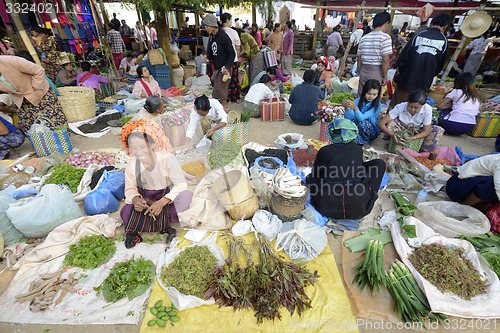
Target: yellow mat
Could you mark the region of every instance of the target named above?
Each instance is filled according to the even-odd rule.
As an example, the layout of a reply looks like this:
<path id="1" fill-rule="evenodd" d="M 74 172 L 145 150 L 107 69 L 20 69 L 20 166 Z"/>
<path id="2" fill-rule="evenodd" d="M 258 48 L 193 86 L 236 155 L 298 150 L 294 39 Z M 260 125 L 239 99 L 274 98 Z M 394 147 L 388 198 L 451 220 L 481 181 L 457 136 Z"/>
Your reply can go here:
<path id="1" fill-rule="evenodd" d="M 282 320 L 266 321 L 258 325 L 253 311 L 249 310 L 242 310 L 234 312 L 232 307 L 220 307 L 216 304 L 212 305 L 206 305 L 177 312 L 181 320 L 174 324 L 169 321 L 164 329 L 157 326 L 148 327 L 146 323 L 155 317 L 148 311 L 158 300 L 162 299 L 164 304 L 171 304 L 168 296 L 159 284 L 155 281 L 141 327 L 141 332 L 147 333 L 160 332 L 203 332 L 207 333 L 240 332 L 281 332 L 285 333 L 292 332 L 358 332 L 355 319 L 332 253 L 328 245 L 320 256 L 308 263 L 306 267 L 311 271 L 318 270 L 320 277 L 314 285 L 307 287 L 306 292 L 312 301 L 312 308 L 306 311 L 299 318 L 296 314 L 292 317 L 286 309 L 282 308 L 280 312 L 282 316 Z M 219 237 L 217 243 L 222 247 L 227 257 L 228 249 L 224 238 Z M 251 242 L 255 238 L 254 234 L 245 236 L 247 242 Z M 182 239 L 178 247 L 189 245 L 189 241 Z"/>

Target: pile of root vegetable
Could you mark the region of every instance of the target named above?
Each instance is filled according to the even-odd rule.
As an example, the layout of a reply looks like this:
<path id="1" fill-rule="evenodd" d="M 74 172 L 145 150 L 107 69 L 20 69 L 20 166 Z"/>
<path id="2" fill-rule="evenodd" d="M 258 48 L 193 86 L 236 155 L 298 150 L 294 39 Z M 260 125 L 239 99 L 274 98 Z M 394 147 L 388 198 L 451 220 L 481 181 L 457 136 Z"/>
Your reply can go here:
<path id="1" fill-rule="evenodd" d="M 75 287 L 79 280 L 79 279 L 75 277 L 75 273 L 71 273 L 68 277 L 64 278 L 62 276 L 65 270 L 61 270 L 54 273 L 50 273 L 42 274 L 33 280 L 30 284 L 27 292 L 17 296 L 17 301 L 21 303 L 30 301 L 29 309 L 33 312 L 43 311 L 49 308 L 52 304 L 57 305 L 62 302 L 67 293 L 76 291 Z"/>
<path id="2" fill-rule="evenodd" d="M 205 298 L 214 297 L 219 306 L 232 306 L 235 310 L 242 309 L 253 309 L 258 323 L 262 323 L 264 319 L 270 320 L 281 319 L 280 308 L 285 307 L 291 315 L 296 313 L 300 316 L 304 311 L 311 307 L 311 301 L 304 289 L 309 285 L 313 285 L 319 276 L 316 270 L 313 274 L 302 266 L 292 262 L 284 261 L 282 257 L 275 254 L 270 244 L 266 239 L 262 238 L 253 242 L 250 246 L 244 246 L 243 240 L 232 240 L 229 244 L 229 255 L 224 265 L 215 269 Z M 258 251 L 259 263 L 254 262 L 252 258 L 254 249 Z M 246 266 L 239 265 L 241 254 L 246 258 Z"/>

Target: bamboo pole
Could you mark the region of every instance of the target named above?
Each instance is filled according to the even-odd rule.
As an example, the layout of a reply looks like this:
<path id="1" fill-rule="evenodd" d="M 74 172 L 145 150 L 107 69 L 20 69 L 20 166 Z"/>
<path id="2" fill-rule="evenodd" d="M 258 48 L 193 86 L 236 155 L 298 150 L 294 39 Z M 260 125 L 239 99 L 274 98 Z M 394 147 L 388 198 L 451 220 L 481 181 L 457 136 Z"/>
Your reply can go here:
<path id="1" fill-rule="evenodd" d="M 467 36 L 462 36 L 462 38 L 453 55 L 451 59 L 449 60 L 448 65 L 443 75 L 440 80 L 440 84 L 439 85 L 443 86 L 449 74 L 460 53 L 467 40 Z"/>
<path id="2" fill-rule="evenodd" d="M 320 25 L 321 27 L 319 16 L 320 11 L 319 7 L 317 8 L 316 9 L 315 20 L 316 20 L 314 29 L 313 34 L 312 50 L 314 51 L 316 48 L 317 41 L 318 37 L 318 25 Z M 316 3 L 319 5 L 319 2 Z"/>
<path id="3" fill-rule="evenodd" d="M 12 11 L 12 13 L 10 13 L 12 20 L 22 40 L 28 51 L 38 65 L 41 65 L 41 62 L 35 49 L 31 41 L 31 39 L 28 35 L 25 29 L 21 19 L 19 13 L 15 11 Z M 15 3 L 11 0 L 5 0 L 6 4 L 8 3 L 12 4 L 13 7 Z"/>
<path id="4" fill-rule="evenodd" d="M 344 54 L 340 62 L 340 64 L 338 72 L 338 77 L 342 76 L 345 66 L 346 61 L 349 55 L 350 50 L 352 47 L 352 43 L 350 39 L 344 53 Z M 362 16 L 364 16 L 364 10 L 362 9 L 357 12 L 353 24 L 353 31 L 357 26 Z M 364 6 L 367 0 L 363 0 L 362 6 Z"/>

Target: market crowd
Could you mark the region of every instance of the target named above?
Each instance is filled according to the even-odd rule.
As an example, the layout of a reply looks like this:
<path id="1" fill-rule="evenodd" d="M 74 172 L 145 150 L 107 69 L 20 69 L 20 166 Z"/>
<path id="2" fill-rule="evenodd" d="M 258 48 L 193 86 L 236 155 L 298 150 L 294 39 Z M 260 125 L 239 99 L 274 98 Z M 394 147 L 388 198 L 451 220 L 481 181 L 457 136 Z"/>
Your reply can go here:
<path id="1" fill-rule="evenodd" d="M 488 36 L 497 30 L 486 29 L 466 47 L 472 50 L 468 59 L 453 68 L 454 86 L 436 105 L 440 114 L 435 120 L 429 96 L 434 78 L 442 72 L 449 57 L 449 38 L 457 38 L 450 30 L 452 21 L 449 14 L 440 13 L 411 33 L 407 22 L 399 29 L 392 27 L 389 12 L 382 12 L 354 27 L 352 22 L 334 27 L 326 40 L 324 50 L 291 91 L 287 91 L 290 107 L 289 116 L 295 124 L 307 126 L 318 121 L 318 103 L 329 99 L 338 89 L 339 78 L 351 74 L 355 75 L 349 90 L 357 98 L 341 100 L 344 118 L 329 119 L 325 130 L 329 144 L 319 149 L 311 172 L 306 181 L 311 190 L 311 204 L 325 217 L 337 219 L 360 219 L 371 212 L 387 166 L 381 159 L 363 163 L 363 148 L 369 148 L 374 140 L 381 136 L 389 141 L 387 145 L 411 146 L 417 143 L 419 152 L 435 152 L 442 134 L 460 135 L 470 132 L 476 124 L 476 117 L 483 101 L 474 83 L 488 49 L 497 40 Z M 126 245 L 129 249 L 142 240 L 140 233 L 147 231 L 176 234 L 170 223 L 178 221 L 177 213 L 188 209 L 193 194 L 188 189 L 185 177 L 167 136 L 155 121 L 169 102 L 159 84 L 147 67 L 139 64 L 148 58 L 148 51 L 159 48 L 157 22 L 137 22 L 133 28 L 114 14 L 108 25 L 106 37 L 109 41 L 111 56 L 120 81 L 132 71 L 138 75 L 132 90 L 133 98 L 144 99 L 144 106 L 122 130 L 121 141 L 133 158 L 126 169 L 125 207 L 120 212 L 126 228 Z M 212 14 L 203 14 L 201 25 L 205 48 L 197 50 L 195 59 L 196 76 L 209 75 L 213 89 L 211 97 L 199 96 L 194 100 L 186 133 L 187 143 L 185 148 L 195 148 L 199 143 L 195 133 L 201 128 L 202 136 L 210 139 L 228 124 L 229 103 L 243 103 L 243 110 L 257 118 L 262 116 L 260 105 L 263 100 L 278 96 L 288 90 L 293 73 L 294 43 L 298 30 L 294 20 L 278 23 L 269 21 L 262 30 L 256 23 L 242 23 L 229 13 L 223 13 L 219 19 Z M 52 130 L 67 125 L 67 119 L 52 87 L 82 86 L 95 89 L 96 100 L 103 98 L 101 89 L 112 81 L 99 74 L 106 57 L 92 46 L 88 46 L 83 59 L 57 51 L 51 31 L 43 27 L 31 30 L 33 45 L 42 65 L 37 65 L 28 52 L 14 49 L 10 42 L 2 40 L 0 66 L 0 158 L 13 158 L 33 124 L 40 118 L 47 119 Z M 473 205 L 498 202 L 499 186 L 498 157 L 488 157 L 459 168 L 449 183 L 453 200 Z M 341 72 L 339 60 L 347 50 L 341 33 L 352 29 L 350 40 L 356 48 L 356 60 L 351 73 Z M 187 18 L 180 30 L 191 28 Z M 340 167 L 344 172 L 331 175 Z"/>

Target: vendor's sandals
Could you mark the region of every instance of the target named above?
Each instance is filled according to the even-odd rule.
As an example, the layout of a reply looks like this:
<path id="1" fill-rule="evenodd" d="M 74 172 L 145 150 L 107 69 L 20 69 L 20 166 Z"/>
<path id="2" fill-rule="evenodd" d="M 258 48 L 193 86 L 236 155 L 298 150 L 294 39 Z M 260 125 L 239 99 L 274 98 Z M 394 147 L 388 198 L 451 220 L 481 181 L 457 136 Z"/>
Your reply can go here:
<path id="1" fill-rule="evenodd" d="M 138 243 L 142 242 L 143 240 L 139 233 L 135 232 L 128 232 L 126 235 L 125 243 L 125 247 L 128 249 L 132 248 Z"/>

